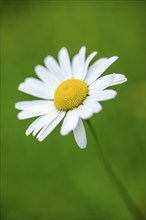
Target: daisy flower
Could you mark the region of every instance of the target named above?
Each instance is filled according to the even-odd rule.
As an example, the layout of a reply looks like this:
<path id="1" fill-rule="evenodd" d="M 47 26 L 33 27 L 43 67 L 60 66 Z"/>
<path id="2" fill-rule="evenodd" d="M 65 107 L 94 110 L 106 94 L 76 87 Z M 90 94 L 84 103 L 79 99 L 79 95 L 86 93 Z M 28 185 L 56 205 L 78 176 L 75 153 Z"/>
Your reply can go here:
<path id="1" fill-rule="evenodd" d="M 88 119 L 102 110 L 101 101 L 109 100 L 115 98 L 117 92 L 111 89 L 107 89 L 108 87 L 125 82 L 127 80 L 124 75 L 113 73 L 100 77 L 107 68 L 119 58 L 115 56 L 108 58 L 103 58 L 99 59 L 90 66 L 88 65 L 98 52 L 93 52 L 86 58 L 85 56 L 86 52 L 86 48 L 84 45 L 73 58 L 71 62 L 68 52 L 66 48 L 61 48 L 58 54 L 58 62 L 51 56 L 47 56 L 44 61 L 45 67 L 38 64 L 35 68 L 35 72 L 38 78 L 26 78 L 24 82 L 20 83 L 18 89 L 23 92 L 36 97 L 40 100 L 28 101 L 23 101 L 16 103 L 15 108 L 22 111 L 18 113 L 18 119 L 25 119 L 39 116 L 28 128 L 26 131 L 26 135 L 33 134 L 39 141 L 43 141 L 55 128 L 63 119 L 60 132 L 64 136 L 68 134 L 72 131 L 77 145 L 81 148 L 85 148 L 87 144 L 86 132 L 82 120 Z"/>

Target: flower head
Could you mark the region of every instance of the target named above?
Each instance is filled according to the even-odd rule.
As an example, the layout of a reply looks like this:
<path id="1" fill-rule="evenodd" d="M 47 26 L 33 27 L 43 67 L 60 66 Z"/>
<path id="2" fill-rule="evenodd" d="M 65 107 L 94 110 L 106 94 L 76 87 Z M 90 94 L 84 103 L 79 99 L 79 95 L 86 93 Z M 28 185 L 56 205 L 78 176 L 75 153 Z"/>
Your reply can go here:
<path id="1" fill-rule="evenodd" d="M 95 56 L 97 52 L 92 53 L 85 59 L 86 48 L 82 47 L 79 52 L 73 58 L 71 63 L 68 52 L 66 48 L 60 49 L 58 56 L 59 63 L 51 56 L 46 57 L 44 61 L 46 67 L 39 65 L 35 67 L 35 72 L 39 79 L 33 78 L 27 78 L 24 82 L 19 85 L 18 89 L 23 92 L 36 97 L 40 100 L 17 102 L 15 108 L 22 111 L 18 115 L 18 119 L 25 119 L 39 116 L 28 128 L 26 131 L 26 135 L 32 134 L 37 136 L 38 141 L 43 141 L 63 119 L 63 121 L 60 131 L 61 135 L 68 135 L 72 130 L 77 143 L 80 148 L 86 147 L 87 142 L 85 130 L 82 120 L 85 119 L 89 119 L 92 115 L 101 111 L 102 109 L 100 102 L 103 101 L 112 99 L 116 96 L 117 92 L 107 88 L 114 85 L 123 83 L 127 80 L 124 75 L 115 73 L 100 77 L 105 70 L 114 62 L 119 58 L 115 56 L 108 58 L 100 58 L 89 67 L 90 62 Z"/>

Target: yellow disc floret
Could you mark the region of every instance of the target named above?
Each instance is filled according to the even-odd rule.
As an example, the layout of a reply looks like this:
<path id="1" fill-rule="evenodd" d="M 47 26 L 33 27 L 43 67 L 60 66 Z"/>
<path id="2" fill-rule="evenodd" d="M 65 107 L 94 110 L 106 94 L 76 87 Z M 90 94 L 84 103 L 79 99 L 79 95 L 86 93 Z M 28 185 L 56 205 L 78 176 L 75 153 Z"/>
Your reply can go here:
<path id="1" fill-rule="evenodd" d="M 62 111 L 66 111 L 74 108 L 79 106 L 85 99 L 88 93 L 88 87 L 86 83 L 81 80 L 75 79 L 70 79 L 61 83 L 57 88 L 55 92 L 54 99 L 54 103 L 57 109 Z"/>

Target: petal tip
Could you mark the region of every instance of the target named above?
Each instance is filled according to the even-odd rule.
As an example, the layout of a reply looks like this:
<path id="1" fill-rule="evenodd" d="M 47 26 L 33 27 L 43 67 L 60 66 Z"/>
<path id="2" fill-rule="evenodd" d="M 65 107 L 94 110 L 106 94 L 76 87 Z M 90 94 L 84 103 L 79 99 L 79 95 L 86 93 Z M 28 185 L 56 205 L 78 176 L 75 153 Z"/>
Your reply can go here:
<path id="1" fill-rule="evenodd" d="M 111 58 L 115 60 L 113 61 L 115 61 L 120 57 L 116 56 L 114 56 Z"/>
<path id="2" fill-rule="evenodd" d="M 44 63 L 46 67 L 47 67 L 49 60 L 50 62 L 51 56 L 49 55 L 44 58 Z"/>
<path id="3" fill-rule="evenodd" d="M 14 106 L 15 109 L 18 109 L 18 103 L 15 103 Z"/>
<path id="4" fill-rule="evenodd" d="M 20 92 L 23 85 L 23 83 L 21 83 L 18 85 L 18 89 Z"/>
<path id="5" fill-rule="evenodd" d="M 41 138 L 37 138 L 38 141 L 41 142 L 44 140 Z"/>
<path id="6" fill-rule="evenodd" d="M 27 129 L 25 132 L 26 137 L 27 136 L 31 133 L 30 132 L 29 133 Z"/>
<path id="7" fill-rule="evenodd" d="M 17 115 L 17 117 L 20 121 L 21 120 L 23 119 L 21 115 L 21 113 L 20 111 Z"/>
<path id="8" fill-rule="evenodd" d="M 35 66 L 34 71 L 37 72 L 38 72 L 39 68 L 40 70 L 40 65 L 36 65 L 38 66 Z"/>
<path id="9" fill-rule="evenodd" d="M 83 144 L 85 145 L 79 145 L 77 146 L 81 149 L 85 149 L 87 146 L 87 144 Z"/>

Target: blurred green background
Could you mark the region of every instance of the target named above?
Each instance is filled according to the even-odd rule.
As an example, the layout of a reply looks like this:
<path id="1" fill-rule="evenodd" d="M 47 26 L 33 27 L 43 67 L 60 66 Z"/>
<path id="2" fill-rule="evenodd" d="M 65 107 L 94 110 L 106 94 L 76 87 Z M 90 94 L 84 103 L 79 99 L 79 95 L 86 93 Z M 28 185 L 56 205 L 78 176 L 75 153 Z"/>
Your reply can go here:
<path id="1" fill-rule="evenodd" d="M 7 219 L 35 219 L 67 220 L 104 219 L 127 220 L 134 219 L 115 189 L 106 171 L 93 141 L 93 137 L 85 122 L 88 139 L 88 145 L 86 149 L 82 150 L 77 147 L 71 134 L 63 138 L 59 133 L 60 125 L 44 142 L 40 143 L 32 136 L 26 137 L 25 131 L 33 119 L 19 121 L 16 116 L 18 111 L 14 109 L 14 103 L 18 101 L 33 99 L 17 90 L 18 84 L 27 77 L 34 76 L 34 67 L 38 64 L 43 64 L 44 57 L 50 54 L 57 58 L 58 50 L 63 46 L 67 47 L 72 57 L 82 45 L 87 45 L 87 55 L 94 50 L 100 51 L 95 60 L 100 57 L 109 57 L 115 55 L 119 55 L 119 60 L 110 67 L 105 73 L 111 73 L 115 72 L 125 74 L 128 79 L 128 83 L 113 87 L 119 92 L 116 99 L 102 103 L 104 111 L 95 115 L 91 120 L 103 147 L 112 165 L 120 177 L 123 183 L 141 210 L 144 212 L 145 203 L 144 161 L 144 83 L 145 61 L 145 1 L 25 1 L 14 1 L 2 1 L 1 48 L 1 78 L 2 96 L 1 100 L 2 114 L 1 149 L 2 157 L 2 179 L 1 183 L 2 195 L 2 220 Z"/>

